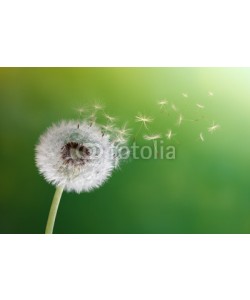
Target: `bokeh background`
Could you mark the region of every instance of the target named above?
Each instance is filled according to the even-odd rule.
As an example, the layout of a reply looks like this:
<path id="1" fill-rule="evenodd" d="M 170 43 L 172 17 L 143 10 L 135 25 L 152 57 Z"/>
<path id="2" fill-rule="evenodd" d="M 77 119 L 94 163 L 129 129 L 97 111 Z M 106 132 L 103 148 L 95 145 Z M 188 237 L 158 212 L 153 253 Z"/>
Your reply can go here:
<path id="1" fill-rule="evenodd" d="M 1 162 L 0 217 L 0 233 L 43 233 L 55 189 L 39 175 L 34 162 L 34 149 L 39 137 L 51 124 L 60 120 L 78 118 L 76 107 L 101 100 L 110 114 L 118 116 L 121 122 L 127 122 L 136 134 L 139 125 L 134 122 L 135 115 L 140 112 L 150 115 L 155 118 L 151 131 L 162 134 L 170 128 L 177 134 L 173 142 L 178 150 L 175 161 L 163 160 L 130 160 L 121 167 L 103 187 L 90 193 L 77 194 L 71 193 L 64 193 L 60 204 L 54 233 L 246 233 L 250 233 L 250 132 L 250 68 L 0 68 L 0 158 Z M 178 107 L 178 113 L 173 111 L 168 115 L 160 110 L 157 102 L 163 98 L 167 99 Z M 179 112 L 192 121 L 184 121 L 181 127 L 177 127 L 174 120 Z M 208 134 L 207 129 L 215 121 L 222 127 L 213 134 Z M 141 145 L 145 143 L 140 132 L 136 141 Z M 205 109 L 201 111 L 196 107 L 196 103 L 205 104 Z M 204 133 L 205 141 L 198 140 L 200 131 Z M 188 93 L 188 98 L 183 97 L 182 93 Z M 213 96 L 209 96 L 209 92 L 213 92 Z"/>

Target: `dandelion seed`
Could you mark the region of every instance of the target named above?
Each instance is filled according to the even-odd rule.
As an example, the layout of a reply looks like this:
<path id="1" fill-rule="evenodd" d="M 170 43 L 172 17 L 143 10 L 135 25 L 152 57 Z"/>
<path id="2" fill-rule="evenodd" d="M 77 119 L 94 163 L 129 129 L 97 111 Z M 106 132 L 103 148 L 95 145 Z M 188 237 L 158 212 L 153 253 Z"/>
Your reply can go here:
<path id="1" fill-rule="evenodd" d="M 168 103 L 168 101 L 166 100 L 160 100 L 158 103 L 158 104 L 160 107 L 160 109 L 166 108 L 166 106 Z"/>
<path id="2" fill-rule="evenodd" d="M 148 129 L 147 124 L 148 123 L 154 122 L 152 121 L 154 120 L 150 117 L 144 116 L 146 115 L 139 114 L 135 117 L 135 120 L 136 122 L 140 122 L 144 125 L 146 129 Z"/>
<path id="3" fill-rule="evenodd" d="M 196 104 L 196 106 L 200 109 L 204 109 L 206 107 L 204 105 L 200 104 Z"/>
<path id="4" fill-rule="evenodd" d="M 199 136 L 201 141 L 204 142 L 204 138 L 203 133 L 202 134 L 201 132 Z"/>
<path id="5" fill-rule="evenodd" d="M 104 114 L 104 116 L 108 121 L 112 123 L 113 122 L 117 119 L 116 118 L 111 116 L 107 114 Z"/>
<path id="6" fill-rule="evenodd" d="M 208 128 L 208 132 L 212 133 L 219 129 L 220 127 L 221 126 L 217 124 L 216 125 L 214 121 L 213 124 Z"/>
<path id="7" fill-rule="evenodd" d="M 176 134 L 173 133 L 171 129 L 167 132 L 166 136 L 168 140 L 171 140 Z"/>
<path id="8" fill-rule="evenodd" d="M 128 136 L 130 131 L 132 130 L 129 128 L 128 129 L 126 123 L 122 128 L 118 129 L 117 128 L 117 133 L 122 136 Z"/>
<path id="9" fill-rule="evenodd" d="M 178 110 L 176 106 L 174 105 L 176 104 L 172 104 L 171 106 L 174 111 L 177 111 Z"/>
<path id="10" fill-rule="evenodd" d="M 127 139 L 123 136 L 116 136 L 116 137 L 113 141 L 116 145 L 118 143 L 119 144 L 123 144 L 127 143 Z"/>
<path id="11" fill-rule="evenodd" d="M 182 95 L 184 98 L 188 98 L 188 94 L 186 93 L 182 93 Z"/>
<path id="12" fill-rule="evenodd" d="M 90 126 L 91 126 L 96 123 L 97 118 L 96 113 L 97 112 L 92 112 L 94 113 L 90 114 L 88 118 L 86 119 L 89 120 L 90 124 Z"/>
<path id="13" fill-rule="evenodd" d="M 152 140 L 156 140 L 161 138 L 161 135 L 159 134 L 154 134 L 150 135 L 144 135 L 144 139 L 147 140 L 151 141 Z"/>
<path id="14" fill-rule="evenodd" d="M 179 127 L 182 123 L 183 121 L 183 117 L 181 114 L 178 119 L 177 124 Z"/>
<path id="15" fill-rule="evenodd" d="M 214 93 L 212 92 L 208 92 L 209 97 L 210 96 L 214 96 Z"/>
<path id="16" fill-rule="evenodd" d="M 88 111 L 85 107 L 80 107 L 75 109 L 79 114 L 79 116 L 81 116 Z"/>
<path id="17" fill-rule="evenodd" d="M 110 124 L 106 124 L 108 125 L 102 125 L 101 127 L 107 132 L 113 132 L 114 130 L 114 125 Z"/>
<path id="18" fill-rule="evenodd" d="M 97 110 L 102 110 L 104 108 L 103 105 L 102 105 L 99 103 L 95 103 L 93 106 L 94 110 L 99 111 Z"/>

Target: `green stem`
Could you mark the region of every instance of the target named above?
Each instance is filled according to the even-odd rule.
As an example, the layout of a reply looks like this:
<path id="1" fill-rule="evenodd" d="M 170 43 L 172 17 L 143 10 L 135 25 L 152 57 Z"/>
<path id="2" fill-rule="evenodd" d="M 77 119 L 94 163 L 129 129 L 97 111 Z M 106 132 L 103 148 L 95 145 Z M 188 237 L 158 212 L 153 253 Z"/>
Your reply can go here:
<path id="1" fill-rule="evenodd" d="M 56 190 L 51 206 L 49 214 L 46 228 L 45 233 L 46 234 L 52 234 L 58 209 L 60 201 L 63 191 L 64 188 L 59 186 L 56 189 Z"/>

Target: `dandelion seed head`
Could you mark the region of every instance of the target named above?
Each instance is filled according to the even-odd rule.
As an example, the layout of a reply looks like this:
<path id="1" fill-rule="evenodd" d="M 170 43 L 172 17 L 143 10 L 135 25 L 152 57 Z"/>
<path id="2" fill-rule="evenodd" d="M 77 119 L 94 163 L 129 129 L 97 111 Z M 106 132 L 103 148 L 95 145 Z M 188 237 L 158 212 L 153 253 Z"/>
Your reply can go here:
<path id="1" fill-rule="evenodd" d="M 95 124 L 90 126 L 88 122 L 68 121 L 63 121 L 60 123 L 56 124 L 51 127 L 40 137 L 40 141 L 36 147 L 36 164 L 40 172 L 45 178 L 49 182 L 56 186 L 63 186 L 66 191 L 74 191 L 78 193 L 91 190 L 100 187 L 110 176 L 119 163 L 119 157 L 111 153 L 119 151 L 114 145 L 109 134 L 104 135 L 100 125 Z"/>

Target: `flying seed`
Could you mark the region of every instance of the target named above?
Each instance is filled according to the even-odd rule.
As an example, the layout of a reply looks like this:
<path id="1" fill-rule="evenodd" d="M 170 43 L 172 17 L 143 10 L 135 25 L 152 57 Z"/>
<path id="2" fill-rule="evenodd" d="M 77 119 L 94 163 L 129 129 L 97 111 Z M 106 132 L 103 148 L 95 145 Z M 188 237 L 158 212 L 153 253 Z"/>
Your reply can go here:
<path id="1" fill-rule="evenodd" d="M 167 132 L 166 136 L 168 140 L 170 140 L 174 137 L 173 136 L 177 135 L 173 133 L 171 129 Z"/>
<path id="2" fill-rule="evenodd" d="M 168 103 L 168 101 L 166 100 L 160 100 L 158 103 L 158 104 L 160 107 L 160 109 L 166 108 L 166 106 Z"/>
<path id="3" fill-rule="evenodd" d="M 174 111 L 177 111 L 178 110 L 176 106 L 174 105 L 176 104 L 172 104 L 172 106 L 171 106 Z"/>
<path id="4" fill-rule="evenodd" d="M 196 106 L 200 109 L 204 109 L 206 107 L 204 105 L 200 104 L 196 104 Z"/>
<path id="5" fill-rule="evenodd" d="M 99 103 L 95 103 L 93 106 L 93 108 L 97 111 L 98 110 L 102 110 L 104 108 L 103 105 L 102 105 Z"/>
<path id="6" fill-rule="evenodd" d="M 107 114 L 104 114 L 104 116 L 108 121 L 112 123 L 113 122 L 117 119 L 116 118 L 111 116 Z"/>
<path id="7" fill-rule="evenodd" d="M 147 124 L 148 123 L 154 122 L 152 121 L 154 120 L 150 117 L 144 116 L 146 115 L 139 114 L 135 117 L 135 120 L 136 122 L 140 122 L 144 125 L 146 129 L 148 129 Z"/>
<path id="8" fill-rule="evenodd" d="M 161 135 L 159 134 L 155 134 L 151 135 L 144 135 L 144 139 L 147 140 L 151 141 L 152 140 L 160 139 L 161 137 Z"/>
<path id="9" fill-rule="evenodd" d="M 102 128 L 107 132 L 112 132 L 114 129 L 112 124 L 106 124 L 108 125 L 103 125 Z"/>
<path id="10" fill-rule="evenodd" d="M 213 124 L 208 128 L 208 132 L 212 133 L 219 129 L 220 127 L 221 126 L 217 124 L 216 125 L 214 121 Z"/>
<path id="11" fill-rule="evenodd" d="M 182 123 L 183 121 L 183 117 L 181 114 L 178 119 L 177 124 L 179 127 Z"/>

